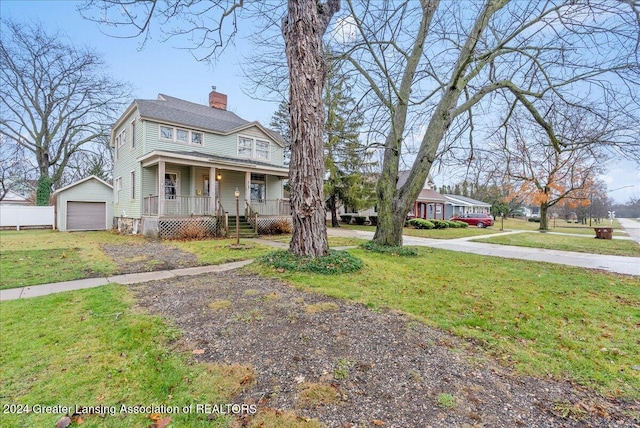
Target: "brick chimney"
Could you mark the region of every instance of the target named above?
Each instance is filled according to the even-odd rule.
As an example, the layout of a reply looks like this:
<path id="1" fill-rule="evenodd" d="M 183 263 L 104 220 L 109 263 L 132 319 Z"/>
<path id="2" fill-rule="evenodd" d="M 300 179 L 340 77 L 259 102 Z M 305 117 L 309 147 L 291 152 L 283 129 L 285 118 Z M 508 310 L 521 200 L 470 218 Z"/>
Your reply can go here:
<path id="1" fill-rule="evenodd" d="M 227 95 L 217 92 L 215 86 L 212 86 L 212 90 L 209 95 L 209 105 L 210 107 L 219 109 L 226 110 L 227 106 Z"/>

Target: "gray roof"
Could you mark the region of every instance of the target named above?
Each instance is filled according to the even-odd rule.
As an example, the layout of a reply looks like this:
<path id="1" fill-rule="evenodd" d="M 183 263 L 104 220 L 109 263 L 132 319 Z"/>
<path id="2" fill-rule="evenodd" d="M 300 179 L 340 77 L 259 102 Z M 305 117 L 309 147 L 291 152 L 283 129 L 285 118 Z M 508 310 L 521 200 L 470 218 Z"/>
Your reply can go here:
<path id="1" fill-rule="evenodd" d="M 253 159 L 246 159 L 225 157 L 221 156 L 208 154 L 195 151 L 163 151 L 169 153 L 174 153 L 178 155 L 182 155 L 202 158 L 206 160 L 211 160 L 226 161 L 238 163 L 245 163 L 249 165 L 256 165 L 273 168 L 283 168 L 288 169 L 288 167 L 286 166 L 275 165 L 270 163 L 265 162 L 257 161 Z"/>
<path id="2" fill-rule="evenodd" d="M 470 205 L 476 206 L 491 207 L 491 204 L 473 199 L 468 197 L 458 195 L 450 194 L 446 194 L 443 196 L 449 200 L 453 199 L 459 201 L 463 202 Z"/>
<path id="3" fill-rule="evenodd" d="M 234 113 L 229 111 L 210 107 L 207 105 L 198 104 L 183 100 L 163 94 L 159 94 L 158 99 L 153 100 L 141 99 L 136 99 L 134 102 L 138 108 L 141 117 L 176 124 L 180 124 L 189 127 L 225 134 L 251 124 L 258 124 L 258 122 L 250 122 L 241 118 Z M 269 133 L 271 137 L 280 143 L 284 143 L 282 137 L 275 131 L 263 127 L 263 129 Z"/>

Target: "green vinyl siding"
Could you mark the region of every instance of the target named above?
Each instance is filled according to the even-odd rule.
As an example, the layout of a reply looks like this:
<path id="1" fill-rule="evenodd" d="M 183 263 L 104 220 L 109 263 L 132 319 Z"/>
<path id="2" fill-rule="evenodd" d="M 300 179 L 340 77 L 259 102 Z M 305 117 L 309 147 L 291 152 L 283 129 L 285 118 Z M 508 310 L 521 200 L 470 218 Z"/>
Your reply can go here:
<path id="1" fill-rule="evenodd" d="M 142 197 L 144 194 L 142 186 L 142 171 L 137 158 L 141 156 L 144 150 L 142 146 L 143 126 L 143 122 L 139 120 L 139 116 L 136 109 L 132 113 L 122 120 L 119 127 L 114 130 L 114 135 L 119 135 L 123 130 L 126 137 L 126 142 L 121 147 L 113 149 L 118 151 L 117 159 L 114 159 L 113 176 L 114 180 L 120 176 L 122 185 L 119 195 L 118 202 L 114 204 L 114 215 L 119 217 L 125 215 L 128 217 L 139 218 L 141 214 Z M 135 199 L 131 199 L 131 171 L 135 172 Z M 135 132 L 136 146 L 132 149 L 132 133 L 131 122 L 135 120 Z"/>
<path id="2" fill-rule="evenodd" d="M 226 211 L 231 215 L 235 215 L 236 211 L 235 191 L 236 187 L 240 193 L 239 201 L 240 211 L 240 215 L 244 215 L 245 200 L 247 197 L 245 194 L 245 173 L 238 171 L 224 171 L 219 184 L 220 194 L 220 201 L 225 211 Z"/>
<path id="3" fill-rule="evenodd" d="M 277 179 L 279 178 L 275 176 L 267 175 L 266 178 L 266 199 L 270 200 L 283 199 L 283 180 Z"/>

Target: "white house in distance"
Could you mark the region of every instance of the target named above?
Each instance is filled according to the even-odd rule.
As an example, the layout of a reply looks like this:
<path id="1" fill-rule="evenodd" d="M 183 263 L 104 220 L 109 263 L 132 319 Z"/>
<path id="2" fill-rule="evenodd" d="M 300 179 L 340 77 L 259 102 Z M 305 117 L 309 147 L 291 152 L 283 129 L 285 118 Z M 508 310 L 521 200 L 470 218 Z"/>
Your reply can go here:
<path id="1" fill-rule="evenodd" d="M 446 200 L 445 213 L 446 218 L 450 218 L 456 215 L 472 213 L 483 213 L 490 214 L 491 204 L 476 200 L 468 197 L 450 194 L 443 195 Z"/>
<path id="2" fill-rule="evenodd" d="M 202 105 L 161 94 L 153 100 L 135 99 L 113 126 L 110 144 L 114 151 L 113 184 L 113 206 L 116 225 L 121 232 L 141 232 L 150 236 L 170 237 L 186 224 L 197 224 L 216 235 L 225 226 L 228 216 L 236 216 L 236 190 L 239 195 L 239 214 L 254 222 L 256 214 L 267 216 L 282 216 L 290 221 L 289 201 L 284 199 L 283 184 L 288 175 L 288 167 L 284 165 L 284 141 L 278 133 L 265 127 L 256 121 L 250 122 L 227 110 L 227 96 L 216 91 L 215 86 L 209 95 L 209 105 Z"/>

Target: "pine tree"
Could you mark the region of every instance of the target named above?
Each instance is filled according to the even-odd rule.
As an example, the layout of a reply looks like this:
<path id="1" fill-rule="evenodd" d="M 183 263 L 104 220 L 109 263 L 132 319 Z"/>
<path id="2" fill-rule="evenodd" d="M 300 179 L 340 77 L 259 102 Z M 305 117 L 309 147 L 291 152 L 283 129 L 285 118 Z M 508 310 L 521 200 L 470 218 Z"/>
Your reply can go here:
<path id="1" fill-rule="evenodd" d="M 360 141 L 360 129 L 364 122 L 363 117 L 350 93 L 347 76 L 342 73 L 340 61 L 332 59 L 328 62 L 326 79 L 323 98 L 325 110 L 325 135 L 324 152 L 326 175 L 324 189 L 327 200 L 327 207 L 330 211 L 332 227 L 339 227 L 337 215 L 337 209 L 340 203 L 354 210 L 358 210 L 372 206 L 374 202 L 375 181 L 368 172 L 375 163 L 370 161 L 371 155 L 367 153 L 366 148 Z M 327 51 L 326 58 L 332 58 L 331 54 Z"/>

